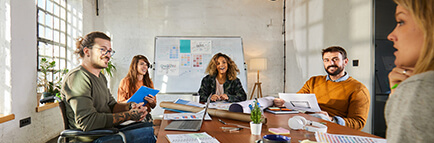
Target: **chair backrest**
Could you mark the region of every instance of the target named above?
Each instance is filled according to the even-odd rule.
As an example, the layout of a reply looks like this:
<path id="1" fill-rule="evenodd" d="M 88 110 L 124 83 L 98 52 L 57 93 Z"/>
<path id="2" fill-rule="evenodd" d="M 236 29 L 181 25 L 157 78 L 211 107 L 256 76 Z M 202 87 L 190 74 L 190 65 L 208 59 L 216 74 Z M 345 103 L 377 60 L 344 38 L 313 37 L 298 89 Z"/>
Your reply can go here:
<path id="1" fill-rule="evenodd" d="M 67 118 L 66 109 L 66 107 L 64 101 L 59 101 L 59 106 L 63 119 L 64 127 L 65 131 L 66 129 L 70 129 L 69 126 L 69 122 Z"/>

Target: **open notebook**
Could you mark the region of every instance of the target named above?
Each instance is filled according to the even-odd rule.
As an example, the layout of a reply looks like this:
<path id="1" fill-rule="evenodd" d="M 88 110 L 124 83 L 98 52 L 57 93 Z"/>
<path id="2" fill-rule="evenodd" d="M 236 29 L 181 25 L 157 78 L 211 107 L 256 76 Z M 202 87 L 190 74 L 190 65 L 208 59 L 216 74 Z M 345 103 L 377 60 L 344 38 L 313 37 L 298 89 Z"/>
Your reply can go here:
<path id="1" fill-rule="evenodd" d="M 188 131 L 199 131 L 203 123 L 205 116 L 206 116 L 208 107 L 210 102 L 210 97 L 212 96 L 209 96 L 206 103 L 205 110 L 204 112 L 201 120 L 181 120 L 171 121 L 171 123 L 165 127 L 165 130 L 171 130 Z"/>

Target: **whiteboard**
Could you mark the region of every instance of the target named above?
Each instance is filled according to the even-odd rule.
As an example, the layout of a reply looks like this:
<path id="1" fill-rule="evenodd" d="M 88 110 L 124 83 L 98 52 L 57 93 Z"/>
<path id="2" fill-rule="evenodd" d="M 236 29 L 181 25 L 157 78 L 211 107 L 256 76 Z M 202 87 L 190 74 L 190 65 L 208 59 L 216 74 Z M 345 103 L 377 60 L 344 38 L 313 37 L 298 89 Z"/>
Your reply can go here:
<path id="1" fill-rule="evenodd" d="M 153 70 L 153 77 L 154 87 L 160 90 L 161 93 L 197 93 L 201 85 L 202 78 L 206 76 L 205 70 L 209 62 L 213 55 L 220 52 L 229 56 L 236 64 L 241 73 L 236 76 L 240 79 L 245 92 L 247 88 L 247 80 L 246 65 L 244 61 L 244 56 L 242 42 L 242 37 L 185 37 L 159 36 L 155 38 L 155 44 Z"/>

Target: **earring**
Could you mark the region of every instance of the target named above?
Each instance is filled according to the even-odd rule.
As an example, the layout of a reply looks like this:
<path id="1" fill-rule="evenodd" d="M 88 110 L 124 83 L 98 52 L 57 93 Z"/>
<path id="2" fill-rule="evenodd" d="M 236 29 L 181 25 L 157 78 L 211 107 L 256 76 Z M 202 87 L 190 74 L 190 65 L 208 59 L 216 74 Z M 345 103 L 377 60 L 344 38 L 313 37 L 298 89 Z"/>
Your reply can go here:
<path id="1" fill-rule="evenodd" d="M 90 57 L 90 55 L 87 55 L 87 57 Z"/>

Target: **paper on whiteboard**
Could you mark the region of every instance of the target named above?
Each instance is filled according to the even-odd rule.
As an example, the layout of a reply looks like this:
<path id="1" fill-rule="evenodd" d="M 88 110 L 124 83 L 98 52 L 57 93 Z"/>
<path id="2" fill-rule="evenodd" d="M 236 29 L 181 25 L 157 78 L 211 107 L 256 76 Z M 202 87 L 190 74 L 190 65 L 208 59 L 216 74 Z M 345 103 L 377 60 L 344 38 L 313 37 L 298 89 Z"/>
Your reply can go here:
<path id="1" fill-rule="evenodd" d="M 193 68 L 203 68 L 203 55 L 199 54 L 192 54 Z"/>
<path id="2" fill-rule="evenodd" d="M 164 114 L 163 116 L 164 120 L 200 120 L 204 117 L 203 116 L 205 109 L 202 110 L 196 113 L 176 113 Z M 205 117 L 205 120 L 212 120 L 208 113 L 207 113 Z"/>
<path id="3" fill-rule="evenodd" d="M 191 40 L 191 53 L 200 54 L 211 54 L 212 48 L 212 44 L 211 40 Z"/>
<path id="4" fill-rule="evenodd" d="M 279 98 L 280 98 L 286 101 L 285 102 L 284 105 L 289 109 L 306 111 L 311 112 L 320 112 L 321 110 L 318 104 L 315 94 L 305 94 L 287 93 L 279 93 Z"/>
<path id="5" fill-rule="evenodd" d="M 180 54 L 180 67 L 185 67 L 190 68 L 191 66 L 191 62 L 192 64 L 191 59 L 191 54 Z"/>
<path id="6" fill-rule="evenodd" d="M 179 54 L 179 48 L 175 46 L 174 45 L 171 49 L 170 47 L 169 59 L 174 60 L 178 60 Z"/>
<path id="7" fill-rule="evenodd" d="M 177 61 L 161 61 L 156 64 L 158 64 L 156 68 L 157 68 L 157 74 L 160 75 L 169 75 L 178 76 L 179 74 L 179 62 Z"/>

